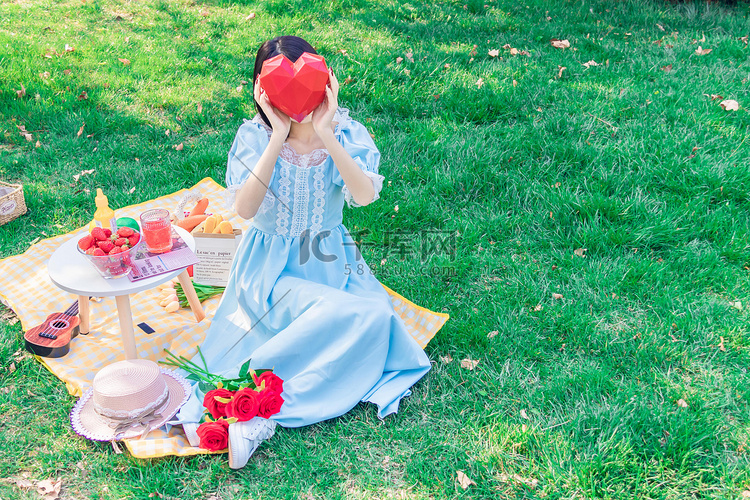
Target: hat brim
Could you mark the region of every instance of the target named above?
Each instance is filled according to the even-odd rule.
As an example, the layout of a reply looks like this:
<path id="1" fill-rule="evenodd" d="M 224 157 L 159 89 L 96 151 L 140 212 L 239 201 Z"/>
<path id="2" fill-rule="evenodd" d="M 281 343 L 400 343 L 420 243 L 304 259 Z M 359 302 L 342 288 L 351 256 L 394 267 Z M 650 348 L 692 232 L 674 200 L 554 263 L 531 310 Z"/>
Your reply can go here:
<path id="1" fill-rule="evenodd" d="M 82 396 L 73 408 L 70 417 L 72 427 L 75 432 L 85 438 L 96 441 L 108 441 L 139 438 L 143 433 L 144 428 L 136 427 L 116 434 L 114 429 L 109 426 L 109 420 L 101 416 L 95 411 L 93 401 L 93 387 L 90 387 Z M 191 392 L 191 386 L 187 380 L 176 372 L 160 367 L 160 371 L 168 388 L 168 400 L 160 414 L 163 416 L 151 424 L 151 430 L 156 429 L 162 426 L 174 416 L 182 405 L 188 400 Z"/>

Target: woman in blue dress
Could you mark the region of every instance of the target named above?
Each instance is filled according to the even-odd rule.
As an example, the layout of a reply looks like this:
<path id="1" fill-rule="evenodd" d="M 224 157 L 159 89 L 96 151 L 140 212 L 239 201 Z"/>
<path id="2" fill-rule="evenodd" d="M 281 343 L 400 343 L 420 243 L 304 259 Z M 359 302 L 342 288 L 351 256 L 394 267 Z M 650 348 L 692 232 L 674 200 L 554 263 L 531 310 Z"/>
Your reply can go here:
<path id="1" fill-rule="evenodd" d="M 259 443 L 273 434 L 275 425 L 298 427 L 340 416 L 362 401 L 376 403 L 380 419 L 397 411 L 400 399 L 410 394 L 410 387 L 429 371 L 430 361 L 393 310 L 388 294 L 368 268 L 342 221 L 343 205 L 364 206 L 378 199 L 384 177 L 378 173 L 380 155 L 365 127 L 349 117 L 347 110 L 337 106 L 338 83 L 332 71 L 323 104 L 299 123 L 274 108 L 257 82 L 263 61 L 282 53 L 293 62 L 304 52 L 316 53 L 312 46 L 298 37 L 279 37 L 264 43 L 259 49 L 254 70 L 257 116 L 240 127 L 229 155 L 226 181 L 229 190 L 236 194 L 235 209 L 241 217 L 254 220 L 238 247 L 226 289 L 201 347 L 210 372 L 232 378 L 248 358 L 252 368 L 271 368 L 284 380 L 283 407 L 270 421 L 258 418 L 229 426 L 229 458 L 231 468 L 243 467 Z M 189 402 L 181 410 L 176 423 L 182 423 L 192 444 L 197 443 L 196 425 L 203 412 L 203 395 L 196 386 Z"/>

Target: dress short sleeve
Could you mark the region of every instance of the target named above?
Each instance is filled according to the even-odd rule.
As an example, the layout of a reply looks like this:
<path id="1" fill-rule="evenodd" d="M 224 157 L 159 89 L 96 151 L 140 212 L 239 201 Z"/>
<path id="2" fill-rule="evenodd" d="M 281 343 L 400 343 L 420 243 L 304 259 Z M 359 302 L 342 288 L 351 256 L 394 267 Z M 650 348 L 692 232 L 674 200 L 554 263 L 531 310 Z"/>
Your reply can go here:
<path id="1" fill-rule="evenodd" d="M 368 131 L 362 124 L 348 118 L 348 110 L 342 109 L 335 119 L 340 119 L 339 124 L 336 129 L 337 138 L 347 152 L 351 155 L 355 162 L 360 168 L 373 182 L 375 193 L 373 201 L 377 200 L 383 185 L 384 177 L 378 173 L 380 158 L 381 156 Z M 343 187 L 343 191 L 346 201 L 350 207 L 359 207 L 346 187 L 338 170 L 334 165 L 333 183 Z"/>
<path id="2" fill-rule="evenodd" d="M 223 194 L 227 208 L 233 208 L 236 193 L 248 178 L 269 143 L 269 137 L 267 129 L 257 116 L 252 120 L 246 121 L 240 126 L 228 155 L 226 178 L 227 189 Z"/>

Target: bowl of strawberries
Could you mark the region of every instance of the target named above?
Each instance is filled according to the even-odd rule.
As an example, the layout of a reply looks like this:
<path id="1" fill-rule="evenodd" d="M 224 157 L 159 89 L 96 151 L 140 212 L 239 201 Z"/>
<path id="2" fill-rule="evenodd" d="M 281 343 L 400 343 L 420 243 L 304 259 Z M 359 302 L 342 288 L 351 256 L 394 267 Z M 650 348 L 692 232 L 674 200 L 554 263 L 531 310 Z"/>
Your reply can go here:
<path id="1" fill-rule="evenodd" d="M 104 278 L 109 279 L 119 278 L 127 275 L 130 271 L 131 258 L 141 241 L 140 233 L 129 227 L 121 227 L 114 233 L 109 229 L 95 227 L 90 234 L 85 236 L 78 241 L 78 251 L 86 257 Z"/>

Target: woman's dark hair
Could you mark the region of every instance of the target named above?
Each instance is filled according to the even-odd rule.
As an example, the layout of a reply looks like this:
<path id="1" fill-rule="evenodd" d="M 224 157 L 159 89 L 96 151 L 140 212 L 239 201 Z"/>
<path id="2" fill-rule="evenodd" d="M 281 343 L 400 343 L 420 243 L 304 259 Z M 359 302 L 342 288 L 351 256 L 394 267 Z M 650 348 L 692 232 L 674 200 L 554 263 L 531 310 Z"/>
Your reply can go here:
<path id="1" fill-rule="evenodd" d="M 292 62 L 294 62 L 305 52 L 317 54 L 316 50 L 307 42 L 302 38 L 295 36 L 280 36 L 267 41 L 262 44 L 258 50 L 255 61 L 253 77 L 253 82 L 255 83 L 262 69 L 262 66 L 265 61 L 278 55 L 282 54 Z M 265 123 L 270 127 L 272 127 L 267 117 L 261 108 L 258 102 L 254 100 L 256 109 Z"/>

